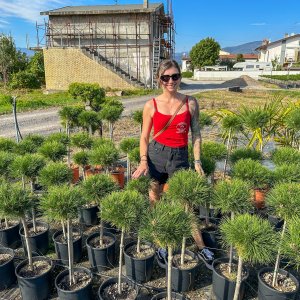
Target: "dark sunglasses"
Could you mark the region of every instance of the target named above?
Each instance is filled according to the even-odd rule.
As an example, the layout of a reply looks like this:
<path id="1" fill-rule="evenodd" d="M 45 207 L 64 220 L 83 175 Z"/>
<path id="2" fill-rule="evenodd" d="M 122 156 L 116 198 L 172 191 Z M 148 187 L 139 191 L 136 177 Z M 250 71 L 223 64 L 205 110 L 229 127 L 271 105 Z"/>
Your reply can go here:
<path id="1" fill-rule="evenodd" d="M 169 82 L 169 81 L 171 77 L 173 81 L 176 81 L 180 79 L 181 78 L 181 74 L 179 73 L 174 73 L 176 74 L 168 75 L 162 75 L 160 76 L 160 80 L 162 80 L 164 82 Z"/>

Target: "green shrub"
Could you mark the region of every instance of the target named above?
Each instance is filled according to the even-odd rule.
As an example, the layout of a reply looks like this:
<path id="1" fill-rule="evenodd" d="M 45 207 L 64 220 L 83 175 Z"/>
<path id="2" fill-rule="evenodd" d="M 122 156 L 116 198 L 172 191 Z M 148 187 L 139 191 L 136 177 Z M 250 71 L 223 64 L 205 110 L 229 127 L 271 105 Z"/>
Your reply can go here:
<path id="1" fill-rule="evenodd" d="M 181 74 L 183 78 L 192 78 L 193 76 L 193 72 L 191 71 L 184 71 L 186 72 L 182 72 Z"/>
<path id="2" fill-rule="evenodd" d="M 0 147 L 1 151 L 14 152 L 16 151 L 17 147 L 17 143 L 11 139 L 2 137 L 0 137 Z"/>
<path id="3" fill-rule="evenodd" d="M 53 141 L 66 145 L 68 145 L 70 141 L 68 135 L 66 133 L 60 132 L 55 132 L 57 133 L 53 133 L 48 136 L 46 142 L 53 142 Z"/>
<path id="4" fill-rule="evenodd" d="M 13 153 L 4 151 L 0 151 L 0 177 L 2 176 L 6 178 L 8 178 L 10 174 L 10 172 L 11 164 L 12 164 L 14 160 L 16 155 Z"/>
<path id="5" fill-rule="evenodd" d="M 262 158 L 262 153 L 259 151 L 252 148 L 237 148 L 239 149 L 235 149 L 230 155 L 230 160 L 232 164 L 236 163 L 238 160 L 243 159 L 261 160 Z"/>
<path id="6" fill-rule="evenodd" d="M 212 125 L 213 121 L 210 115 L 204 112 L 200 112 L 199 119 L 200 128 L 204 128 L 206 126 Z"/>
<path id="7" fill-rule="evenodd" d="M 208 158 L 208 157 L 217 160 L 219 160 L 226 157 L 227 151 L 226 146 L 222 143 L 220 143 L 209 141 L 202 144 L 201 155 L 202 155 Z"/>
<path id="8" fill-rule="evenodd" d="M 66 155 L 67 155 L 67 150 L 66 145 L 56 141 L 46 141 L 38 150 L 38 152 L 42 154 L 45 157 L 53 161 L 54 162 L 56 162 L 60 160 Z"/>
<path id="9" fill-rule="evenodd" d="M 13 89 L 37 89 L 41 87 L 41 83 L 35 75 L 26 71 L 20 71 L 18 72 L 13 74 L 10 83 L 10 87 Z"/>
<path id="10" fill-rule="evenodd" d="M 281 148 L 277 148 L 272 154 L 272 161 L 278 166 L 282 164 L 300 164 L 300 152 L 293 148 L 289 147 L 279 147 Z"/>
<path id="11" fill-rule="evenodd" d="M 149 177 L 145 176 L 142 176 L 137 179 L 130 180 L 127 185 L 126 188 L 128 190 L 135 190 L 141 193 L 144 197 L 148 197 L 149 190 L 150 188 L 151 180 Z"/>
<path id="12" fill-rule="evenodd" d="M 85 149 L 89 149 L 92 147 L 93 141 L 93 140 L 87 133 L 83 132 L 78 132 L 80 133 L 73 134 L 71 138 L 71 143 L 75 146 L 83 150 Z"/>
<path id="13" fill-rule="evenodd" d="M 20 154 L 32 153 L 36 153 L 38 150 L 38 149 L 42 144 L 45 140 L 46 139 L 42 136 L 37 134 L 27 135 L 23 140 L 21 140 L 17 146 L 17 152 Z"/>
<path id="14" fill-rule="evenodd" d="M 300 165 L 298 164 L 282 164 L 277 167 L 276 168 L 273 173 L 274 180 L 276 183 L 285 182 L 296 182 L 300 183 Z"/>

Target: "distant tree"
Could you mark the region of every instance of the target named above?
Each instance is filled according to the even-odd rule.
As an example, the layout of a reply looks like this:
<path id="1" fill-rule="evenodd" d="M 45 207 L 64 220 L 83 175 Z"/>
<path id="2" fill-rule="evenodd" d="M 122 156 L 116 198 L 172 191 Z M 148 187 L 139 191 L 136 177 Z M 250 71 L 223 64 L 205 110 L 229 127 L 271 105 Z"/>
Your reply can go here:
<path id="1" fill-rule="evenodd" d="M 45 78 L 44 59 L 43 52 L 41 51 L 37 51 L 30 59 L 27 70 L 31 73 L 34 74 L 40 83 L 43 84 L 45 83 Z"/>
<path id="2" fill-rule="evenodd" d="M 219 57 L 220 46 L 218 42 L 217 42 L 212 38 L 207 38 L 202 40 L 192 47 L 191 51 L 190 52 L 190 56 L 193 67 L 201 68 L 202 67 L 206 65 L 214 65 Z"/>
<path id="3" fill-rule="evenodd" d="M 237 62 L 244 62 L 245 60 L 243 56 L 243 54 L 237 54 L 236 59 Z"/>
<path id="4" fill-rule="evenodd" d="M 17 52 L 13 38 L 11 36 L 7 36 L 3 34 L 0 34 L 0 73 L 3 81 L 5 85 L 8 83 L 10 73 L 14 64 L 16 58 Z"/>
<path id="5" fill-rule="evenodd" d="M 229 70 L 233 68 L 233 65 L 236 63 L 229 59 L 223 59 L 225 60 L 221 60 L 219 64 L 221 66 L 227 66 L 227 67 Z"/>

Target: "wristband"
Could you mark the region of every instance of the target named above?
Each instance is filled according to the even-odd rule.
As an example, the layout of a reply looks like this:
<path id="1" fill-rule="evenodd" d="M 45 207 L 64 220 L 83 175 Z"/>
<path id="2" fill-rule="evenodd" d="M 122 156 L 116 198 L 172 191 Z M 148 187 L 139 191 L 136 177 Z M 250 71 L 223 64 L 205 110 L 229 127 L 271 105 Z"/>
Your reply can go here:
<path id="1" fill-rule="evenodd" d="M 194 164 L 198 164 L 202 165 L 201 160 L 194 160 Z"/>
<path id="2" fill-rule="evenodd" d="M 147 155 L 143 155 L 139 157 L 141 158 L 139 159 L 142 159 L 142 157 L 147 157 Z"/>

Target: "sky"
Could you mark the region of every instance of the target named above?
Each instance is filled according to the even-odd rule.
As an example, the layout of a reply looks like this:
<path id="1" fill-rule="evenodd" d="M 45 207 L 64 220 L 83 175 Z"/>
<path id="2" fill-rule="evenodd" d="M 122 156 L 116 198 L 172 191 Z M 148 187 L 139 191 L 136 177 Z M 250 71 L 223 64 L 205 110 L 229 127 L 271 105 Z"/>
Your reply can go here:
<path id="1" fill-rule="evenodd" d="M 221 48 L 243 44 L 249 42 L 262 40 L 266 38 L 275 41 L 282 38 L 285 33 L 300 33 L 300 0 L 254 0 L 249 1 L 237 0 L 173 0 L 172 4 L 176 30 L 176 52 L 187 52 L 197 43 L 202 39 L 208 37 L 212 37 L 220 44 Z M 40 16 L 39 12 L 71 5 L 111 5 L 117 2 L 114 0 L 0 0 L 0 33 L 9 34 L 13 36 L 17 47 L 25 48 L 28 44 L 35 47 L 37 43 L 35 23 L 41 24 L 47 21 L 47 16 Z M 118 4 L 142 4 L 144 0 L 117 0 Z M 150 3 L 156 3 L 161 2 L 167 5 L 167 0 L 149 0 Z M 27 34 L 29 43 L 25 42 Z"/>

